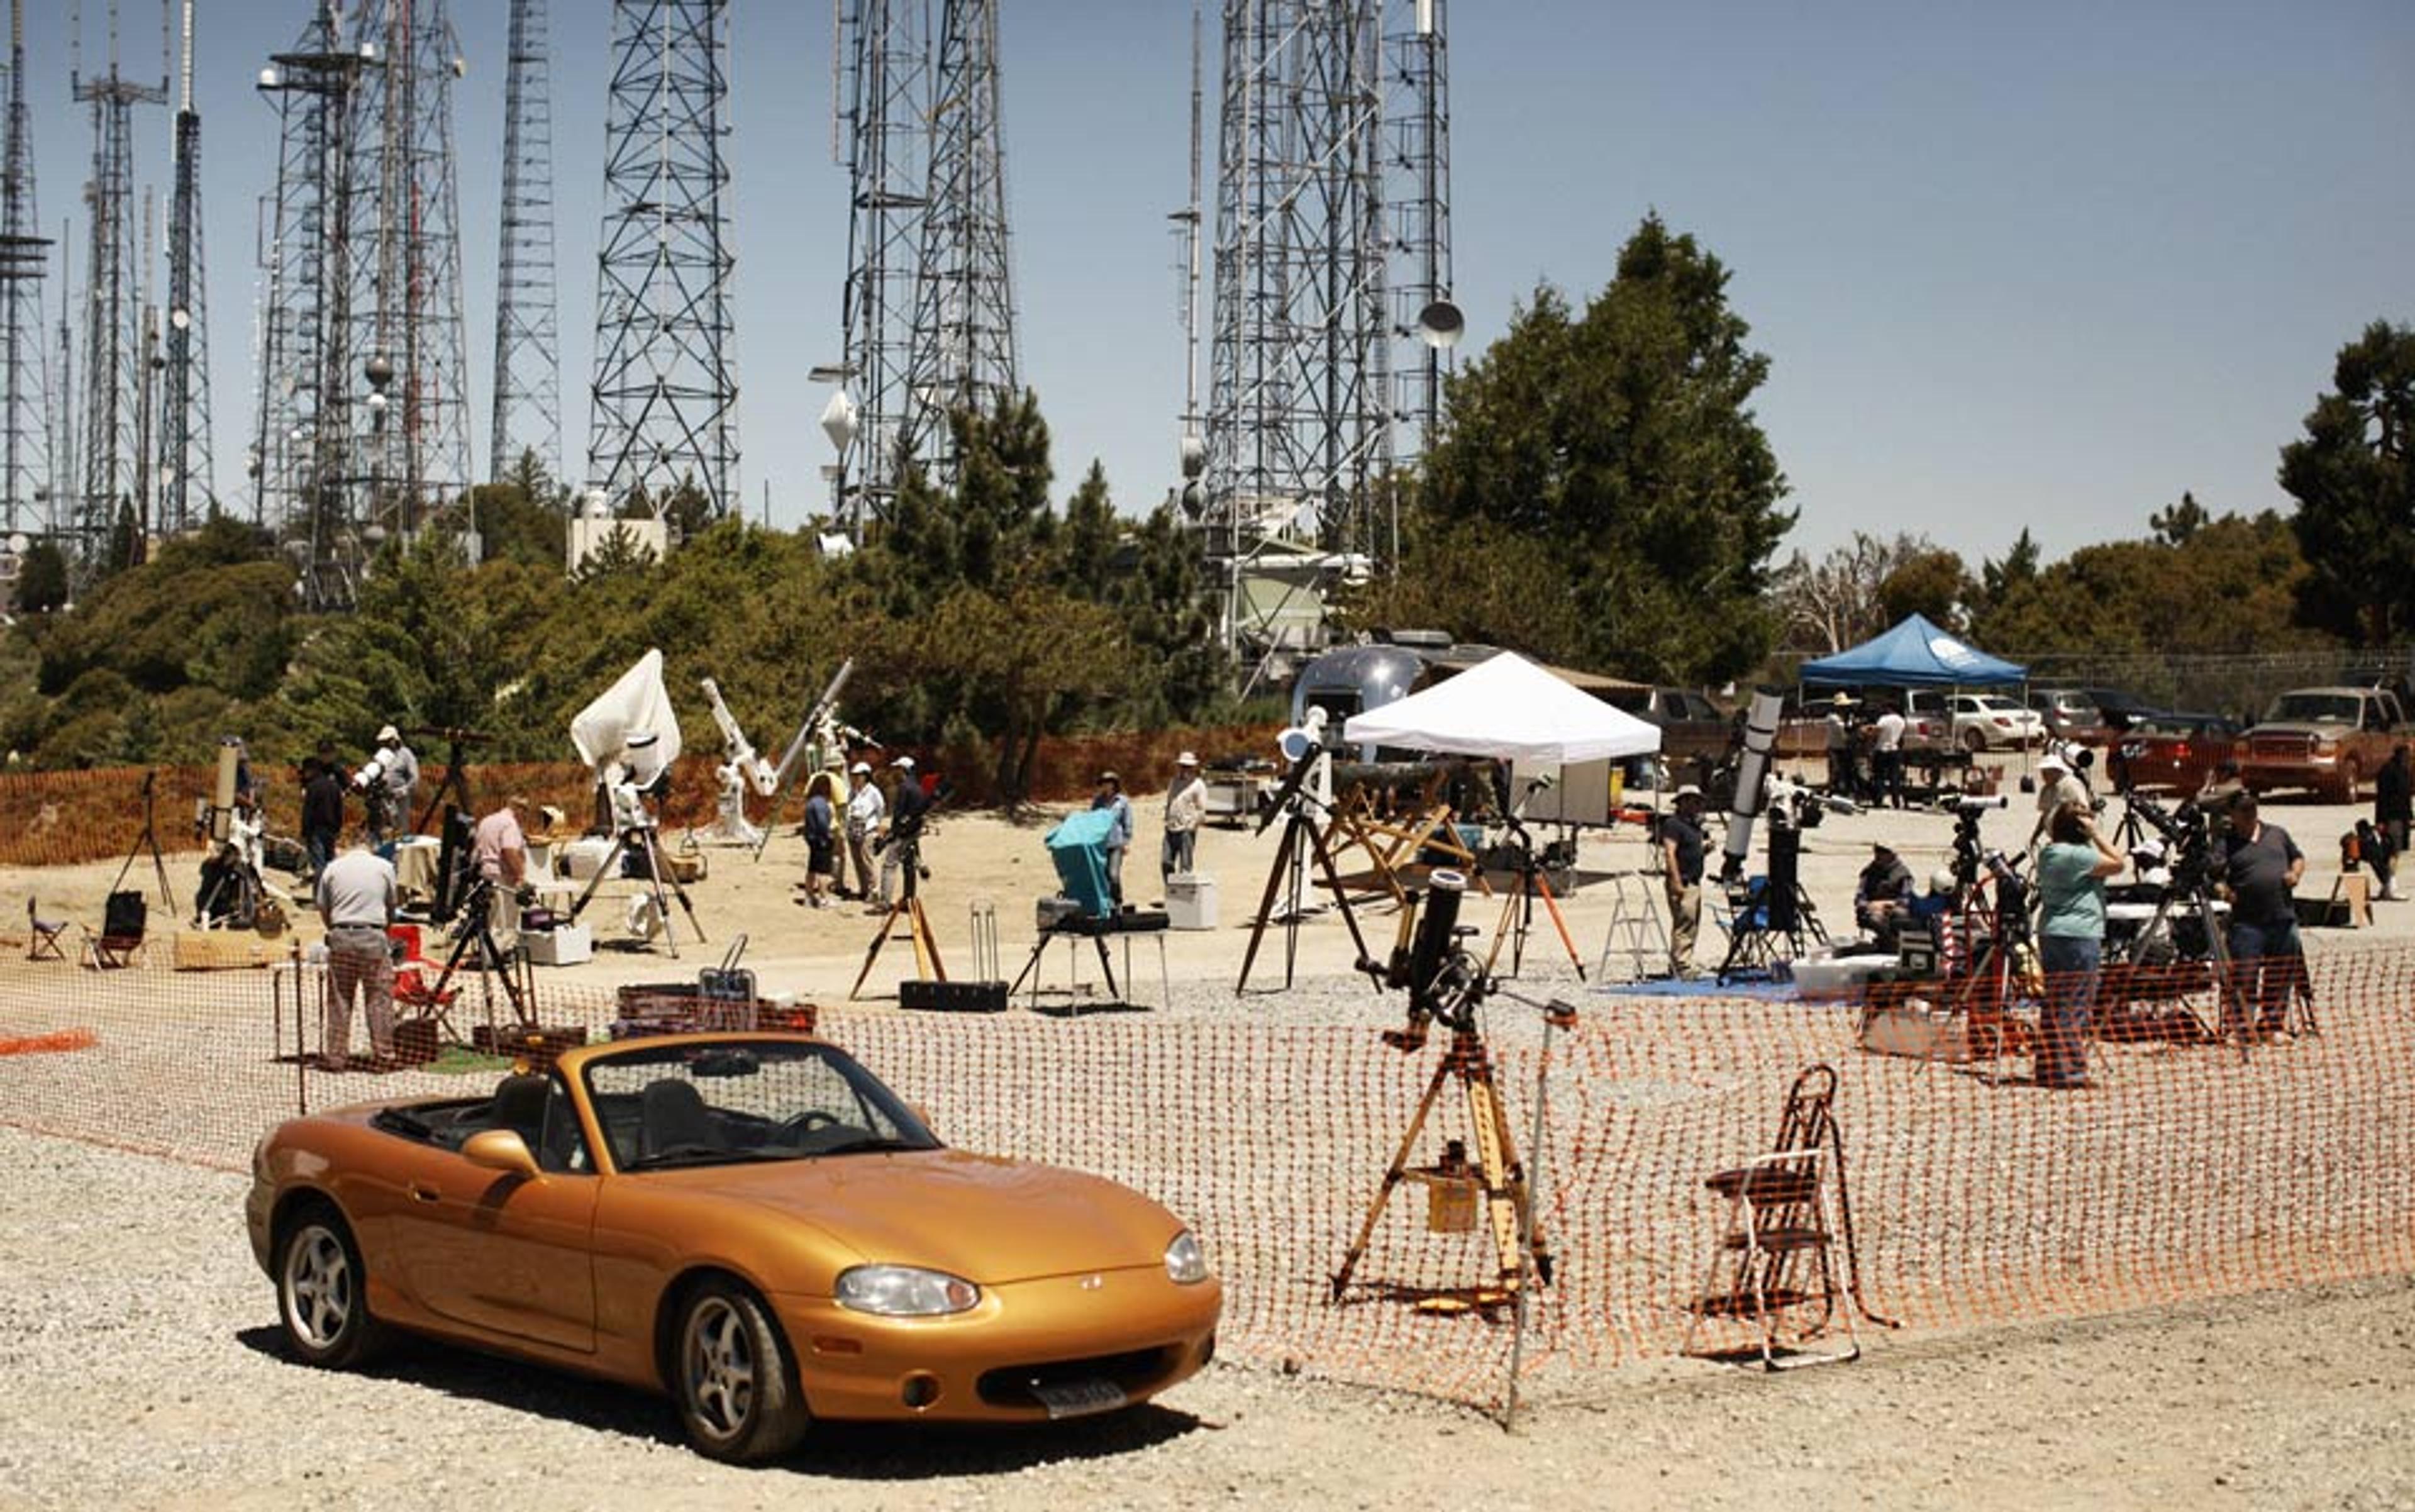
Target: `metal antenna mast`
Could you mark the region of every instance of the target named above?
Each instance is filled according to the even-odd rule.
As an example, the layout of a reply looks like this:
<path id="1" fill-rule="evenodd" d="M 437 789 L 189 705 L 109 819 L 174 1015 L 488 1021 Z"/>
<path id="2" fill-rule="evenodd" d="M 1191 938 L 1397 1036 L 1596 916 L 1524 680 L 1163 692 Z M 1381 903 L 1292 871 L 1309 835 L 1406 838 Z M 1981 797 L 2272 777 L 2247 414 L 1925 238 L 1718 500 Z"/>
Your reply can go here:
<path id="1" fill-rule="evenodd" d="M 884 516 L 897 487 L 901 446 L 910 442 L 910 360 L 923 214 L 930 184 L 932 63 L 925 0 L 834 0 L 848 77 L 844 94 L 851 212 L 844 316 L 844 372 L 858 411 L 851 441 L 843 453 L 838 512 L 841 528 L 859 535 L 867 516 Z"/>
<path id="2" fill-rule="evenodd" d="M 639 496 L 659 518 L 680 487 L 692 485 L 716 518 L 739 509 L 737 385 L 731 350 L 729 175 L 722 146 L 728 132 L 728 0 L 614 0 L 615 59 L 608 103 L 604 211 L 588 477 L 615 507 Z"/>
<path id="3" fill-rule="evenodd" d="M 178 105 L 174 122 L 173 186 L 169 228 L 169 284 L 161 384 L 158 482 L 159 522 L 164 531 L 180 532 L 199 523 L 197 509 L 218 514 L 211 445 L 202 225 L 200 200 L 201 122 L 193 96 L 194 0 L 183 0 Z"/>
<path id="4" fill-rule="evenodd" d="M 511 0 L 506 81 L 502 193 L 489 479 L 509 476 L 524 453 L 533 451 L 549 479 L 562 477 L 559 359 L 548 28 L 546 0 Z"/>
<path id="5" fill-rule="evenodd" d="M 340 38 L 333 0 L 317 0 L 313 20 L 292 50 L 275 56 L 258 84 L 279 111 L 281 143 L 276 190 L 263 217 L 268 240 L 261 249 L 264 287 L 258 427 L 247 465 L 255 484 L 256 518 L 276 530 L 296 563 L 306 601 L 318 609 L 349 605 L 368 545 L 356 522 L 352 397 L 358 377 L 352 367 L 354 96 L 376 61 Z"/>
<path id="6" fill-rule="evenodd" d="M 1464 331 L 1464 318 L 1453 301 L 1449 209 L 1449 129 L 1446 0 L 1395 0 L 1406 15 L 1388 41 L 1391 56 L 1388 168 L 1395 186 L 1388 195 L 1393 216 L 1395 262 L 1392 288 L 1395 335 L 1405 338 L 1395 378 L 1396 415 L 1404 427 L 1402 451 L 1420 457 L 1432 443 L 1439 422 L 1444 378 L 1454 367 L 1450 352 Z M 1397 561 L 1397 538 L 1388 542 L 1388 556 Z"/>
<path id="7" fill-rule="evenodd" d="M 369 389 L 360 454 L 368 473 L 366 531 L 416 532 L 431 513 L 462 500 L 471 482 L 467 367 L 452 121 L 452 82 L 466 70 L 443 0 L 363 0 L 352 35 L 357 48 L 371 48 L 383 66 L 363 74 L 354 97 L 353 197 L 362 220 L 354 237 L 354 348 Z"/>
<path id="8" fill-rule="evenodd" d="M 928 463 L 937 478 L 952 485 L 957 462 L 949 415 L 957 411 L 988 413 L 999 398 L 1018 393 L 998 51 L 998 0 L 944 0 L 931 120 L 932 142 L 904 427 L 908 453 Z"/>
<path id="9" fill-rule="evenodd" d="M 0 533 L 10 535 L 48 526 L 45 511 L 51 488 L 49 393 L 42 292 L 51 242 L 35 233 L 38 223 L 23 38 L 23 0 L 11 0 L 8 104 L 0 138 Z"/>
<path id="10" fill-rule="evenodd" d="M 137 557 L 150 526 L 146 499 L 139 499 L 142 460 L 138 426 L 143 381 L 132 167 L 132 108 L 139 104 L 164 104 L 167 98 L 165 69 L 157 86 L 127 80 L 119 64 L 117 0 L 110 0 L 108 72 L 87 81 L 81 72 L 81 6 L 69 22 L 76 36 L 76 56 L 71 65 L 71 97 L 93 108 L 94 165 L 86 191 L 89 218 L 82 458 L 84 469 L 82 494 L 73 527 L 77 580 L 81 585 L 97 576 L 122 509 L 134 508 Z"/>
<path id="11" fill-rule="evenodd" d="M 1225 0 L 1205 521 L 1208 546 L 1228 588 L 1227 641 L 1238 650 L 1268 651 L 1281 636 L 1272 618 L 1245 605 L 1244 565 L 1278 544 L 1320 546 L 1341 571 L 1361 564 L 1375 546 L 1371 486 L 1390 465 L 1386 245 L 1382 201 L 1379 0 Z"/>
<path id="12" fill-rule="evenodd" d="M 1207 456 L 1199 405 L 1199 322 L 1204 245 L 1203 227 L 1204 20 L 1202 0 L 1193 0 L 1192 22 L 1192 72 L 1188 201 L 1184 209 L 1171 214 L 1183 244 L 1182 262 L 1183 291 L 1181 313 L 1184 340 L 1185 397 L 1178 447 L 1178 464 L 1184 481 L 1175 498 L 1184 512 L 1195 518 L 1205 506 L 1201 479 Z"/>

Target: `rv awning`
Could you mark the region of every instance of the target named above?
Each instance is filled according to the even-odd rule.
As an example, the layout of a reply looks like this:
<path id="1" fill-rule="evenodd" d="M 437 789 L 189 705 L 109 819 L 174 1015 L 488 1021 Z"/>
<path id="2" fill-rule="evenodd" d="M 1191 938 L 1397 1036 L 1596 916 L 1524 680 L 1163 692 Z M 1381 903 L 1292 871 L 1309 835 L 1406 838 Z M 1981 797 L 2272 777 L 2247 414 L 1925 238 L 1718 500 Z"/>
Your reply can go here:
<path id="1" fill-rule="evenodd" d="M 1647 755 L 1660 748 L 1660 729 L 1581 691 L 1550 671 L 1510 652 L 1504 652 L 1426 691 L 1350 718 L 1342 730 L 1344 742 L 1505 759 L 1545 766 Z"/>

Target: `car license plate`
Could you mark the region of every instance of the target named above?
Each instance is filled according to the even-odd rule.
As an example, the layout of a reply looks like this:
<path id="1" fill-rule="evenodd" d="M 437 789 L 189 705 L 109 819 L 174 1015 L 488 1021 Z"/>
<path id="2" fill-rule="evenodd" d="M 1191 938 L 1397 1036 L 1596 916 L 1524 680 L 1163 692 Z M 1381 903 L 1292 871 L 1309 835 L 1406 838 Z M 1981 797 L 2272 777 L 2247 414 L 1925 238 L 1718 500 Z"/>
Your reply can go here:
<path id="1" fill-rule="evenodd" d="M 1110 1381 L 1092 1378 L 1088 1379 L 1033 1385 L 1032 1390 L 1052 1420 L 1112 1411 L 1126 1405 L 1128 1400 L 1124 1391 Z"/>

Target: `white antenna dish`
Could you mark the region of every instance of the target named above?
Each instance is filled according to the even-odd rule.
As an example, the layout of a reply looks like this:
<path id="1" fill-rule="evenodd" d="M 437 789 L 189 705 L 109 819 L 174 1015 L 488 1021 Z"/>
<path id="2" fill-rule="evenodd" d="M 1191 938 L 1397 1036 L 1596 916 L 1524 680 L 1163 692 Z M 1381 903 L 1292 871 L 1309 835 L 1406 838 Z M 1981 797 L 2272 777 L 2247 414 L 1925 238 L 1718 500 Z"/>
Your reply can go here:
<path id="1" fill-rule="evenodd" d="M 1438 299 L 1423 307 L 1418 314 L 1417 335 L 1427 346 L 1439 351 L 1447 351 L 1456 346 L 1465 333 L 1465 317 L 1458 307 L 1448 299 Z"/>
<path id="2" fill-rule="evenodd" d="M 9 552 L 19 556 L 24 555 L 30 548 L 31 541 L 24 533 L 13 533 L 8 537 L 7 546 Z"/>

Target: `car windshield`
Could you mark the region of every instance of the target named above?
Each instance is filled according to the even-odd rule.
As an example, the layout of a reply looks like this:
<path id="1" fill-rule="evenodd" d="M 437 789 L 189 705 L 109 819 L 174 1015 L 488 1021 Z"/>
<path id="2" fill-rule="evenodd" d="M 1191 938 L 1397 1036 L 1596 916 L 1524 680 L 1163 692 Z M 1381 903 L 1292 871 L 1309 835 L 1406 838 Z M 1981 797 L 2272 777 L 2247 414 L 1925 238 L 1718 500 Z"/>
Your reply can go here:
<path id="1" fill-rule="evenodd" d="M 2304 693 L 2288 693 L 2276 697 L 2264 716 L 2267 723 L 2355 724 L 2361 700 L 2353 695 Z"/>
<path id="2" fill-rule="evenodd" d="M 681 1041 L 646 1046 L 588 1061 L 582 1076 L 619 1171 L 636 1172 L 670 1167 L 834 1157 L 871 1152 L 937 1148 L 939 1143 L 908 1107 L 864 1068 L 835 1047 L 793 1040 Z"/>

